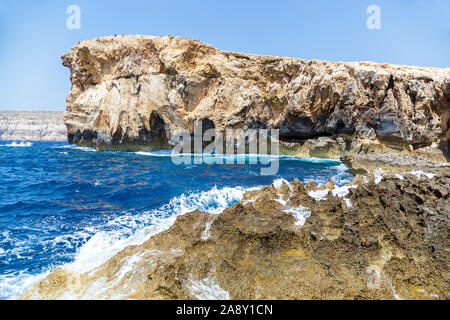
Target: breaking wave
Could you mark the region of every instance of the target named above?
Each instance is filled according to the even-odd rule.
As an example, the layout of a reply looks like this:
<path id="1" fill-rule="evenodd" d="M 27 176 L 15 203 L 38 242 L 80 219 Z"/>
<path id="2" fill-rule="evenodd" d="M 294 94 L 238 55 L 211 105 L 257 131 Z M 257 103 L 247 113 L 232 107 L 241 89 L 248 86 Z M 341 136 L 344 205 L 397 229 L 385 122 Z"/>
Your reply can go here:
<path id="1" fill-rule="evenodd" d="M 78 249 L 72 262 L 61 266 L 73 272 L 85 273 L 99 266 L 129 245 L 137 245 L 144 242 L 154 235 L 168 229 L 175 221 L 178 216 L 198 209 L 204 211 L 215 214 L 219 213 L 231 205 L 240 201 L 244 193 L 258 188 L 231 187 L 219 188 L 214 187 L 208 191 L 181 195 L 172 199 L 169 203 L 157 209 L 143 212 L 139 214 L 128 213 L 113 219 L 106 223 L 110 231 L 99 231 L 92 236 Z M 12 274 L 0 275 L 0 298 L 16 299 L 35 283 L 45 277 L 55 266 L 51 266 L 47 271 L 42 274 L 35 275 L 22 271 Z M 72 237 L 87 237 L 92 230 L 88 228 Z M 56 242 L 66 241 L 66 245 L 70 246 L 75 239 L 64 239 L 57 237 Z"/>
<path id="2" fill-rule="evenodd" d="M 345 165 L 335 160 L 293 158 L 289 156 L 280 156 L 279 172 L 271 176 L 261 176 L 260 171 L 261 165 L 177 165 L 171 162 L 171 151 L 158 151 L 133 153 L 121 152 L 96 152 L 94 148 L 80 147 L 57 142 L 23 142 L 3 141 L 4 145 L 18 148 L 1 148 L 0 157 L 0 299 L 14 299 L 19 297 L 31 286 L 57 267 L 62 267 L 81 272 L 88 271 L 103 263 L 128 245 L 142 243 L 153 235 L 169 228 L 178 216 L 197 209 L 215 214 L 241 200 L 244 193 L 275 182 L 275 186 L 281 186 L 282 179 L 290 181 L 297 177 L 304 183 L 313 179 L 317 185 L 325 182 L 331 178 L 338 187 L 350 182 L 351 177 Z M 250 160 L 257 155 L 238 155 Z M 302 212 L 291 212 L 301 218 Z M 210 157 L 226 157 L 226 155 L 213 155 Z M 268 160 L 276 160 L 276 155 Z"/>
<path id="3" fill-rule="evenodd" d="M 33 143 L 29 142 L 22 141 L 18 142 L 15 141 L 8 144 L 4 144 L 0 145 L 0 147 L 29 147 L 33 146 Z"/>
<path id="4" fill-rule="evenodd" d="M 108 226 L 114 226 L 114 231 L 96 233 L 93 237 L 78 250 L 74 262 L 67 265 L 70 270 L 82 273 L 86 272 L 102 264 L 121 250 L 127 246 L 140 244 L 144 242 L 154 235 L 168 229 L 175 221 L 178 216 L 197 210 L 217 214 L 233 204 L 241 201 L 243 194 L 249 191 L 259 189 L 257 188 L 246 188 L 240 187 L 230 188 L 226 187 L 221 189 L 215 187 L 208 191 L 182 195 L 174 198 L 167 204 L 157 209 L 144 212 L 138 215 L 133 215 L 129 214 L 118 217 L 108 222 Z M 129 230 L 140 225 L 146 225 L 145 227 Z"/>

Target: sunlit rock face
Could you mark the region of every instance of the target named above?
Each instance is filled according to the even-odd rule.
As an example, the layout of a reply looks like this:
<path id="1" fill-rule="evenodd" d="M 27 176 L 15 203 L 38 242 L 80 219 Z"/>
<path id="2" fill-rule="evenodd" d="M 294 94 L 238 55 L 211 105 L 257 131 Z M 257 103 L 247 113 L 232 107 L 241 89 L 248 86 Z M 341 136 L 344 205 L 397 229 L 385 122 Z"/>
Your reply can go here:
<path id="1" fill-rule="evenodd" d="M 293 151 L 308 155 L 310 149 L 300 150 L 305 140 L 326 136 L 337 141 L 330 154 L 334 157 L 350 152 L 366 152 L 390 149 L 402 152 L 411 152 L 425 148 L 444 151 L 448 148 L 450 107 L 450 69 L 426 68 L 381 64 L 366 62 L 343 63 L 254 55 L 222 51 L 196 40 L 170 36 L 162 37 L 137 35 L 104 37 L 80 42 L 69 53 L 62 56 L 64 66 L 70 68 L 72 89 L 68 97 L 65 118 L 70 142 L 105 149 L 144 149 L 169 147 L 171 134 L 178 128 L 188 129 L 192 134 L 194 120 L 202 120 L 217 129 L 232 128 L 275 128 L 280 130 L 280 140 L 294 143 Z M 312 153 L 325 154 L 321 150 Z"/>
<path id="2" fill-rule="evenodd" d="M 67 132 L 63 120 L 63 112 L 26 112 L 0 111 L 0 140 L 17 140 L 40 141 L 63 141 L 67 140 Z"/>

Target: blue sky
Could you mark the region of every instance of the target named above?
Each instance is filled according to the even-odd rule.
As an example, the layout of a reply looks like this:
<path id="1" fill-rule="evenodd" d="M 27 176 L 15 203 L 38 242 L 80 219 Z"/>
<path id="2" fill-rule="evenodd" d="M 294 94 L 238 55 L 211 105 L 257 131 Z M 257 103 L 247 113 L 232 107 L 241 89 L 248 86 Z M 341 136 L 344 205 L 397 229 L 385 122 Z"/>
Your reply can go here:
<path id="1" fill-rule="evenodd" d="M 450 67 L 450 0 L 307 0 L 281 0 L 275 1 L 253 0 L 201 0 L 177 1 L 129 0 L 125 1 L 87 0 L 0 0 L 0 109 L 19 110 L 64 110 L 66 97 L 70 90 L 69 71 L 61 65 L 60 56 L 79 41 L 95 37 L 116 34 L 140 34 L 185 36 L 201 40 L 220 49 L 260 54 L 337 61 L 357 61 L 366 60 L 399 64 L 441 67 Z M 381 30 L 370 30 L 366 27 L 367 7 L 373 4 L 381 8 Z M 66 26 L 67 15 L 66 10 L 69 5 L 78 5 L 81 10 L 81 30 L 69 30 Z"/>

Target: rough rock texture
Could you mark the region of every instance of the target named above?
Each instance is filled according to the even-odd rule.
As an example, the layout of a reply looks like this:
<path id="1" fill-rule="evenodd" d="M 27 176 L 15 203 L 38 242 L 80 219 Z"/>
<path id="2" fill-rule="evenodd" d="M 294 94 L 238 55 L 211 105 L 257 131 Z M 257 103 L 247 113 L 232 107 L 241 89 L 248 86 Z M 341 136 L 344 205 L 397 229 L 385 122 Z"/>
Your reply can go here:
<path id="1" fill-rule="evenodd" d="M 0 140 L 17 140 L 40 141 L 63 141 L 67 140 L 67 132 L 63 120 L 63 112 L 26 112 L 4 111 L 0 111 Z"/>
<path id="2" fill-rule="evenodd" d="M 60 267 L 21 297 L 36 299 L 87 298 L 108 299 L 197 299 L 213 298 L 254 299 L 449 299 L 449 281 L 448 272 L 449 258 L 450 176 L 448 170 L 433 178 L 405 174 L 401 176 L 388 175 L 359 185 L 335 188 L 331 180 L 319 189 L 312 182 L 305 186 L 297 180 L 290 184 L 284 183 L 278 186 L 269 186 L 245 194 L 243 200 L 217 215 L 196 211 L 179 217 L 169 229 L 152 237 L 141 245 L 127 247 L 102 265 L 84 274 L 76 274 Z"/>
<path id="3" fill-rule="evenodd" d="M 358 175 L 371 175 L 377 172 L 382 173 L 401 174 L 408 171 L 423 172 L 427 172 L 438 175 L 450 172 L 450 164 L 446 162 L 442 163 L 434 162 L 420 156 L 412 156 L 389 153 L 369 153 L 362 155 L 353 155 L 340 157 L 340 160 L 348 166 L 351 174 Z"/>
<path id="4" fill-rule="evenodd" d="M 70 142 L 85 145 L 92 145 L 100 149 L 121 149 L 129 150 L 168 147 L 171 135 L 177 127 L 187 129 L 193 133 L 193 120 L 201 120 L 206 127 L 225 128 L 276 128 L 280 130 L 280 140 L 290 142 L 302 142 L 308 139 L 327 136 L 341 139 L 336 143 L 337 157 L 347 152 L 360 153 L 383 150 L 409 152 L 427 147 L 433 150 L 432 157 L 442 159 L 442 152 L 438 152 L 438 147 L 446 153 L 450 134 L 450 69 L 425 68 L 382 64 L 368 62 L 342 63 L 253 55 L 222 51 L 196 40 L 172 36 L 160 37 L 138 35 L 106 37 L 79 42 L 69 53 L 62 56 L 63 62 L 71 71 L 72 90 L 67 99 L 66 123 Z M 301 154 L 308 154 L 308 150 L 301 150 Z"/>

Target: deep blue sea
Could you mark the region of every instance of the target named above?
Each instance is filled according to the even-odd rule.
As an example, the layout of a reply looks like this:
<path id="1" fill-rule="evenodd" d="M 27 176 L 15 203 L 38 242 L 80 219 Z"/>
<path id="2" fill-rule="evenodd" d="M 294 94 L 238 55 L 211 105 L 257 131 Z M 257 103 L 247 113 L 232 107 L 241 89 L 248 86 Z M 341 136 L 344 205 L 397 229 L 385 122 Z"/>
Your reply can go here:
<path id="1" fill-rule="evenodd" d="M 13 299 L 18 297 L 35 282 L 59 265 L 66 265 L 82 273 L 102 263 L 127 245 L 141 243 L 152 235 L 170 226 L 176 216 L 197 209 L 217 213 L 241 199 L 244 192 L 256 187 L 273 183 L 277 179 L 292 180 L 297 177 L 304 182 L 311 179 L 320 184 L 332 178 L 338 186 L 351 182 L 351 176 L 344 165 L 337 161 L 280 157 L 280 168 L 277 175 L 263 177 L 260 173 L 261 164 L 229 165 L 188 164 L 177 165 L 172 162 L 169 152 L 144 152 L 136 153 L 114 152 L 98 152 L 93 149 L 73 146 L 60 142 L 26 142 L 0 141 L 0 299 Z"/>

